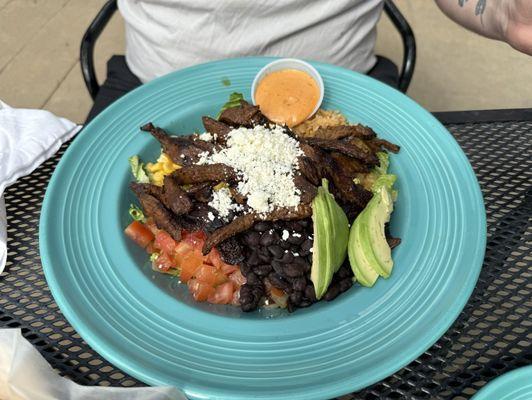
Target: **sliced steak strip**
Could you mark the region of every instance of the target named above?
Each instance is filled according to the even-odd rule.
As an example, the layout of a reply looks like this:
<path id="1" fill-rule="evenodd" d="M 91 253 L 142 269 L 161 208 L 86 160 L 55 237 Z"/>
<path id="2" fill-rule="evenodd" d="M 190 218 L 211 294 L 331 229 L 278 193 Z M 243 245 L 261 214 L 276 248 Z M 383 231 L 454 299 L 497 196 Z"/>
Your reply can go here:
<path id="1" fill-rule="evenodd" d="M 361 138 L 368 139 L 376 137 L 376 133 L 370 128 L 359 124 L 355 125 L 336 126 L 319 128 L 315 133 L 314 137 L 318 138 L 336 140 L 351 136 Z"/>
<path id="2" fill-rule="evenodd" d="M 319 185 L 321 178 L 319 171 L 315 164 L 310 157 L 302 156 L 298 158 L 298 166 L 301 173 L 308 181 L 314 185 Z"/>
<path id="3" fill-rule="evenodd" d="M 165 206 L 171 210 L 174 214 L 179 215 L 185 214 L 189 212 L 192 208 L 192 203 L 185 192 L 181 188 L 175 179 L 171 176 L 167 175 L 164 179 L 163 190 L 163 194 L 162 199 Z"/>
<path id="4" fill-rule="evenodd" d="M 148 132 L 151 134 L 160 142 L 164 152 L 171 158 L 174 163 L 181 165 L 189 165 L 193 164 L 199 160 L 200 154 L 206 151 L 211 151 L 214 145 L 210 143 L 198 140 L 199 141 L 193 141 L 190 137 L 182 136 L 170 136 L 163 129 L 156 127 L 151 123 L 149 123 L 141 127 L 141 130 Z"/>
<path id="5" fill-rule="evenodd" d="M 336 171 L 336 173 L 331 176 L 333 183 L 333 193 L 337 194 L 343 202 L 353 203 L 361 209 L 364 208 L 372 197 L 372 193 L 361 186 L 354 183 L 353 179 L 346 175 L 341 171 Z"/>
<path id="6" fill-rule="evenodd" d="M 210 235 L 207 238 L 204 244 L 202 251 L 204 255 L 208 254 L 214 246 L 215 247 L 222 242 L 234 236 L 239 233 L 249 229 L 253 226 L 256 216 L 253 214 L 245 214 L 235 218 L 235 219 L 228 224 L 216 230 Z"/>
<path id="7" fill-rule="evenodd" d="M 170 234 L 174 240 L 179 241 L 181 240 L 181 228 L 171 212 L 155 197 L 143 190 L 138 190 L 138 187 L 131 185 L 132 190 L 135 192 L 140 202 L 145 214 L 153 219 L 158 228 L 164 230 Z"/>
<path id="8" fill-rule="evenodd" d="M 353 177 L 358 173 L 362 173 L 369 172 L 370 169 L 364 164 L 353 158 L 338 152 L 331 152 L 330 156 L 333 159 L 337 169 L 341 170 L 345 174 L 348 176 Z"/>
<path id="9" fill-rule="evenodd" d="M 310 204 L 314 198 L 317 194 L 317 188 L 311 183 L 302 175 L 296 175 L 294 178 L 294 184 L 296 188 L 300 190 L 300 203 L 305 204 Z"/>
<path id="10" fill-rule="evenodd" d="M 232 126 L 237 127 L 243 126 L 250 127 L 256 124 L 260 124 L 264 122 L 264 117 L 260 111 L 259 106 L 254 106 L 244 101 L 242 101 L 240 106 L 231 108 L 225 110 L 220 114 L 219 121 Z"/>
<path id="11" fill-rule="evenodd" d="M 332 151 L 336 151 L 357 159 L 362 161 L 370 165 L 376 165 L 378 162 L 378 158 L 374 154 L 370 152 L 366 152 L 364 148 L 361 147 L 354 143 L 337 140 L 333 140 L 316 138 L 309 138 L 305 139 L 310 145 L 318 147 L 322 149 Z M 366 145 L 366 149 L 371 150 L 367 147 Z M 353 138 L 354 141 L 356 138 Z"/>
<path id="12" fill-rule="evenodd" d="M 386 238 L 388 245 L 389 245 L 391 249 L 393 249 L 398 246 L 401 242 L 401 239 L 399 238 L 388 237 Z"/>
<path id="13" fill-rule="evenodd" d="M 202 121 L 206 131 L 216 136 L 215 142 L 221 144 L 225 144 L 227 135 L 232 129 L 232 127 L 224 123 L 214 119 L 207 116 L 203 116 Z"/>
<path id="14" fill-rule="evenodd" d="M 202 203 L 206 203 L 210 201 L 212 189 L 212 183 L 208 182 L 199 183 L 188 185 L 183 189 L 187 195 Z"/>
<path id="15" fill-rule="evenodd" d="M 372 142 L 376 144 L 380 147 L 382 147 L 394 153 L 398 153 L 400 150 L 400 146 L 383 139 L 373 139 Z"/>
<path id="16" fill-rule="evenodd" d="M 301 205 L 295 208 L 289 207 L 276 209 L 269 213 L 264 215 L 254 214 L 256 213 L 245 214 L 237 217 L 230 223 L 216 230 L 210 235 L 207 238 L 203 247 L 202 251 L 204 255 L 208 254 L 212 248 L 217 246 L 222 242 L 242 232 L 251 228 L 255 222 L 262 221 L 293 220 L 305 219 L 312 215 L 312 209 L 310 205 Z"/>
<path id="17" fill-rule="evenodd" d="M 191 184 L 207 182 L 230 182 L 237 179 L 237 175 L 234 169 L 224 164 L 206 164 L 204 165 L 194 165 L 181 168 L 172 173 L 172 177 L 180 184 Z"/>
<path id="18" fill-rule="evenodd" d="M 139 193 L 144 193 L 149 194 L 155 197 L 160 200 L 162 200 L 161 199 L 163 195 L 163 188 L 149 183 L 143 183 L 131 182 L 130 187 L 133 191 L 138 196 Z"/>

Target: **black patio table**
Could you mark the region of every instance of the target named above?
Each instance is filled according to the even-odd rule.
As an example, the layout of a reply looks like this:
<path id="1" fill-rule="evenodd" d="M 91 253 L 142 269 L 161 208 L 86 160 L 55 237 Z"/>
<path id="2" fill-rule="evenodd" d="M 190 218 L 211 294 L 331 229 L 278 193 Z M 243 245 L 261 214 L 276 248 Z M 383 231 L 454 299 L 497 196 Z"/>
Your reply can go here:
<path id="1" fill-rule="evenodd" d="M 471 297 L 456 322 L 434 345 L 417 359 L 391 376 L 359 392 L 346 395 L 340 399 L 466 399 L 498 375 L 532 363 L 532 265 L 531 261 L 532 173 L 532 109 L 436 113 L 458 142 L 468 157 L 480 183 L 486 207 L 488 237 L 485 258 L 479 280 Z M 52 297 L 43 275 L 38 248 L 38 228 L 41 204 L 52 172 L 68 145 L 64 145 L 58 153 L 30 175 L 21 179 L 5 191 L 8 226 L 8 252 L 6 268 L 0 277 L 0 328 L 21 328 L 24 337 L 32 343 L 59 373 L 83 385 L 142 386 L 140 382 L 114 367 L 87 345 L 65 319 Z"/>

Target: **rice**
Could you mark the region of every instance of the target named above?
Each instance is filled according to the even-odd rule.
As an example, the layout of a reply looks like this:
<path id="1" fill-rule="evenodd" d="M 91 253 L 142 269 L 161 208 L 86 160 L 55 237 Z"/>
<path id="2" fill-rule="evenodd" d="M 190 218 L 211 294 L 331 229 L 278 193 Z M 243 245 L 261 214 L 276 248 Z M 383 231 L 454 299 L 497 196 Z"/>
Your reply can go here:
<path id="1" fill-rule="evenodd" d="M 344 115 L 338 111 L 332 110 L 327 110 L 319 109 L 315 115 L 311 118 L 298 125 L 291 130 L 295 131 L 299 135 L 305 137 L 314 137 L 318 129 L 332 126 L 349 125 Z"/>

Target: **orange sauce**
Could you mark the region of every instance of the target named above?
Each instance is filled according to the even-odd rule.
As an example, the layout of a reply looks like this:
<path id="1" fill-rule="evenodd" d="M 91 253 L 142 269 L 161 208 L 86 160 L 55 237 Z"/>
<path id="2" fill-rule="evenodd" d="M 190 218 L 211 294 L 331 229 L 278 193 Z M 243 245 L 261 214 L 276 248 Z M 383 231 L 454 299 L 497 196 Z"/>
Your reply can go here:
<path id="1" fill-rule="evenodd" d="M 319 100 L 320 92 L 318 85 L 314 79 L 307 73 L 299 70 L 291 69 L 286 69 L 267 74 L 259 83 L 255 92 L 255 100 L 264 115 L 274 122 L 292 127 L 299 124 L 309 117 Z"/>

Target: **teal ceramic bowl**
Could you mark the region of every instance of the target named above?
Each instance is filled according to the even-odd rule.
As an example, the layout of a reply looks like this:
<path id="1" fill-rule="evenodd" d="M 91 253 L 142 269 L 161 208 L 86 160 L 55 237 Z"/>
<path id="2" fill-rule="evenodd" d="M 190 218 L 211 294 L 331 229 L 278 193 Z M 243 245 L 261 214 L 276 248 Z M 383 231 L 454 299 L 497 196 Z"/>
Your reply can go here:
<path id="1" fill-rule="evenodd" d="M 102 356 L 136 378 L 153 385 L 175 385 L 193 399 L 324 399 L 358 390 L 388 376 L 418 357 L 447 330 L 464 306 L 476 282 L 483 258 L 486 238 L 485 213 L 480 190 L 471 166 L 452 136 L 433 116 L 403 94 L 366 76 L 327 64 L 313 63 L 325 81 L 324 108 L 342 111 L 350 121 L 369 125 L 381 136 L 402 146 L 400 154 L 391 156 L 391 170 L 398 175 L 399 195 L 391 224 L 392 233 L 404 241 L 394 252 L 395 268 L 389 280 L 380 279 L 372 289 L 356 286 L 332 302 L 323 302 L 291 314 L 266 312 L 242 313 L 236 308 L 195 303 L 176 280 L 150 271 L 145 253 L 126 240 L 122 230 L 129 223 L 127 208 L 134 199 L 127 186 L 131 178 L 127 158 L 138 153 L 145 161 L 156 158 L 160 148 L 151 136 L 138 130 L 148 120 L 179 135 L 202 129 L 200 116 L 216 114 L 231 92 L 249 93 L 254 76 L 272 58 L 248 58 L 219 61 L 178 71 L 142 86 L 110 106 L 83 130 L 62 158 L 52 178 L 44 200 L 40 229 L 40 246 L 44 271 L 55 300 L 73 327 Z"/>
<path id="2" fill-rule="evenodd" d="M 473 396 L 472 400 L 532 400 L 532 366 L 526 366 L 504 374 L 491 381 Z"/>

